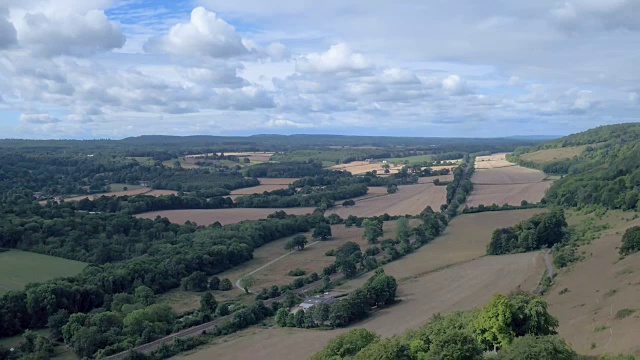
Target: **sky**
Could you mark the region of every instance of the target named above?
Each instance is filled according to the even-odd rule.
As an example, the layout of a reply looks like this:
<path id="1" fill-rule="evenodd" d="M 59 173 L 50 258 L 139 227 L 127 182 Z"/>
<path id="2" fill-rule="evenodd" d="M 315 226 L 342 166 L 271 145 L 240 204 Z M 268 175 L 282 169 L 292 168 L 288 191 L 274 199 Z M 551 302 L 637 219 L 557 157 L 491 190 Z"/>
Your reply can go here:
<path id="1" fill-rule="evenodd" d="M 186 0 L 0 0 L 0 138 L 120 138 L 145 134 L 186 135 L 200 134 L 229 135 L 312 133 L 366 135 L 486 137 L 520 135 L 567 135 L 601 125 L 640 121 L 640 0 L 547 0 L 525 1 L 501 0 L 321 0 Z"/>

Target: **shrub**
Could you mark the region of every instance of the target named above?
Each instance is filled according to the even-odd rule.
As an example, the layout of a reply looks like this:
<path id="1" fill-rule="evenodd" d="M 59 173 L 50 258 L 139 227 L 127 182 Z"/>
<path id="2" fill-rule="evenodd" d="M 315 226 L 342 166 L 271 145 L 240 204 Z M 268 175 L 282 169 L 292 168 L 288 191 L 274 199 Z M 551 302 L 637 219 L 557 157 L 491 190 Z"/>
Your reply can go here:
<path id="1" fill-rule="evenodd" d="M 619 250 L 620 254 L 625 255 L 631 254 L 640 251 L 640 226 L 635 226 L 626 230 L 622 238 L 622 245 Z"/>
<path id="2" fill-rule="evenodd" d="M 228 278 L 224 278 L 220 283 L 219 288 L 219 290 L 224 291 L 232 290 L 233 286 L 231 282 Z"/>
<path id="3" fill-rule="evenodd" d="M 302 269 L 298 268 L 294 269 L 296 270 L 292 270 L 288 272 L 288 275 L 291 276 L 302 276 L 306 274 L 306 271 Z"/>
<path id="4" fill-rule="evenodd" d="M 622 319 L 627 317 L 633 314 L 636 310 L 634 309 L 622 309 L 618 311 L 615 316 L 616 319 Z"/>

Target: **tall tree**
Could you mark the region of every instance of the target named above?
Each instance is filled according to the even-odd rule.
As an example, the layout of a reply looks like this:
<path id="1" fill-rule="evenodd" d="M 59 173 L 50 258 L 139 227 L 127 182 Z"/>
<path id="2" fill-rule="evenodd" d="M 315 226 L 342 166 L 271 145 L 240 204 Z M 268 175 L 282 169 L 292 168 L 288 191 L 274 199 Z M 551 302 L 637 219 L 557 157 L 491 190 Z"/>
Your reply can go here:
<path id="1" fill-rule="evenodd" d="M 367 240 L 370 243 L 376 243 L 379 238 L 383 235 L 383 228 L 382 224 L 378 221 L 374 219 L 365 219 L 362 223 L 364 230 L 362 238 Z"/>
<path id="2" fill-rule="evenodd" d="M 313 232 L 312 237 L 312 238 L 317 239 L 323 240 L 323 241 L 332 236 L 332 233 L 330 225 L 326 223 L 322 222 L 318 224 L 317 224 Z"/>

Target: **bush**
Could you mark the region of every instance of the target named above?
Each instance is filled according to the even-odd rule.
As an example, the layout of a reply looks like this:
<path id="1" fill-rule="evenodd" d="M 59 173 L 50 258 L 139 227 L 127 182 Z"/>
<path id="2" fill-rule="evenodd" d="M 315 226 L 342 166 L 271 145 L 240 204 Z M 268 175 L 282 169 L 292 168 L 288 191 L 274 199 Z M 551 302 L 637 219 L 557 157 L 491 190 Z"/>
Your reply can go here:
<path id="1" fill-rule="evenodd" d="M 632 309 L 622 309 L 618 311 L 615 316 L 616 319 L 622 319 L 627 317 L 633 314 L 636 310 Z"/>
<path id="2" fill-rule="evenodd" d="M 221 282 L 219 286 L 219 290 L 223 291 L 227 291 L 232 289 L 233 288 L 233 284 L 231 282 L 228 278 L 224 278 Z"/>
<path id="3" fill-rule="evenodd" d="M 335 249 L 330 249 L 332 250 L 327 250 L 329 251 L 325 252 L 325 256 L 335 256 Z"/>
<path id="4" fill-rule="evenodd" d="M 302 269 L 298 268 L 294 269 L 296 270 L 292 270 L 288 272 L 288 275 L 291 276 L 302 276 L 306 274 L 306 271 Z"/>
<path id="5" fill-rule="evenodd" d="M 640 226 L 635 226 L 626 230 L 623 236 L 622 241 L 622 245 L 619 250 L 620 254 L 625 255 L 631 254 L 640 251 Z"/>

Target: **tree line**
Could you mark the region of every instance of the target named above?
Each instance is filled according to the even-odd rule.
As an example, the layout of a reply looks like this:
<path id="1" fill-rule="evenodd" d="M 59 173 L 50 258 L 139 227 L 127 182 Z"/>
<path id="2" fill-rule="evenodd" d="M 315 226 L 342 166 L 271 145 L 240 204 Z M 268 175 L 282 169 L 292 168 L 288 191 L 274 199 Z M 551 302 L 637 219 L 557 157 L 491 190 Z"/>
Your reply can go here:
<path id="1" fill-rule="evenodd" d="M 538 214 L 511 227 L 501 228 L 494 230 L 491 240 L 487 247 L 487 254 L 492 255 L 519 253 L 531 251 L 546 247 L 550 248 L 554 245 L 561 242 L 567 238 L 567 223 L 562 209 L 554 209 L 546 213 Z"/>

